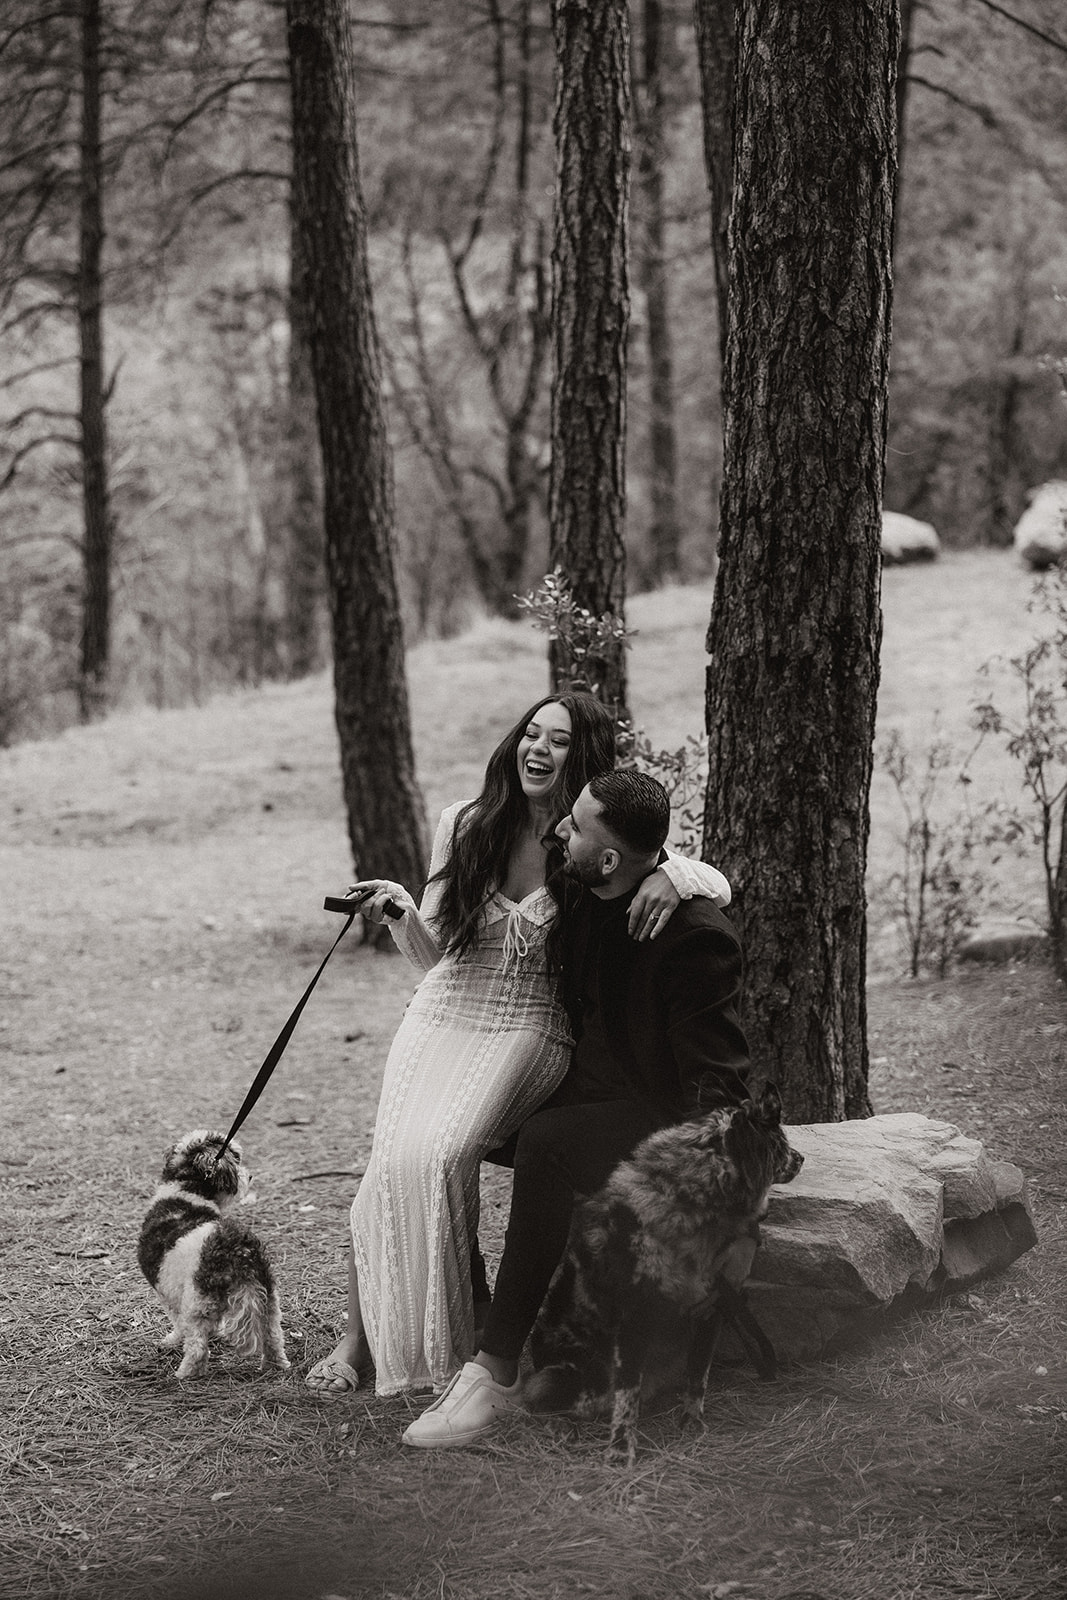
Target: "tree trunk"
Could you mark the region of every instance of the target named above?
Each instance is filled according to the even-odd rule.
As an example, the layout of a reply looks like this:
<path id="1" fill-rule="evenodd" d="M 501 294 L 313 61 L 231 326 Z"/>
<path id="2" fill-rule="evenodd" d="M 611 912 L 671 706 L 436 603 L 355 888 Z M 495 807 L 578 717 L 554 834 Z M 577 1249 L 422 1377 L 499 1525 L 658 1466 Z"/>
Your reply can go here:
<path id="1" fill-rule="evenodd" d="M 557 186 L 553 260 L 553 320 L 555 364 L 552 399 L 550 501 L 550 567 L 561 567 L 578 604 L 598 616 L 608 613 L 623 618 L 625 594 L 625 448 L 626 348 L 630 307 L 627 254 L 630 159 L 630 92 L 628 22 L 626 0 L 553 0 L 557 80 L 555 119 Z M 589 665 L 600 698 L 619 716 L 627 716 L 625 647 L 617 642 Z M 557 685 L 565 671 L 563 657 L 554 643 L 549 658 Z"/>
<path id="2" fill-rule="evenodd" d="M 1055 972 L 1062 981 L 1067 982 L 1067 805 L 1062 805 L 1060 811 L 1058 846 L 1055 867 L 1051 867 L 1051 818 L 1046 818 L 1044 847 L 1050 944 Z"/>
<path id="3" fill-rule="evenodd" d="M 880 631 L 880 514 L 886 428 L 898 20 L 895 0 L 830 0 L 815 11 L 778 0 L 745 0 L 738 8 L 737 103 L 725 407 L 725 450 L 720 561 L 708 640 L 707 717 L 710 763 L 704 853 L 730 870 L 747 960 L 746 1019 L 757 1063 L 780 1087 L 791 1120 L 832 1120 L 867 1114 L 865 865 Z"/>
<path id="4" fill-rule="evenodd" d="M 551 337 L 547 230 L 531 199 L 531 157 L 536 130 L 533 46 L 534 36 L 531 0 L 522 0 L 515 23 L 518 35 L 518 116 L 506 321 L 527 326 L 526 362 L 516 403 L 502 404 L 504 393 L 498 376 L 491 374 L 491 390 L 496 397 L 505 433 L 504 473 L 506 492 L 502 506 L 504 538 L 499 564 L 502 578 L 501 615 L 518 615 L 517 597 L 527 568 L 536 515 L 543 501 L 543 482 L 534 424 Z"/>
<path id="5" fill-rule="evenodd" d="M 347 0 L 286 0 L 292 96 L 294 221 L 306 244 L 309 322 L 323 466 L 326 567 L 334 650 L 335 712 L 340 741 L 343 786 L 355 869 L 358 875 L 394 878 L 416 891 L 425 874 L 425 817 L 414 769 L 401 625 L 392 551 L 393 494 L 391 462 L 381 388 L 380 356 L 367 259 L 365 214 L 358 165 L 354 82 Z"/>
<path id="6" fill-rule="evenodd" d="M 1027 306 L 1018 302 L 1013 310 L 1006 353 L 1001 370 L 994 370 L 991 379 L 990 420 L 985 473 L 988 489 L 985 544 L 1004 548 L 1012 546 L 1014 526 L 1019 514 L 1019 483 L 1018 412 L 1025 390 L 1019 377 L 1025 346 Z"/>
<path id="7" fill-rule="evenodd" d="M 82 0 L 81 25 L 82 110 L 79 181 L 80 201 L 77 306 L 80 353 L 80 413 L 84 534 L 83 555 L 83 626 L 78 691 L 80 720 L 89 721 L 103 714 L 107 705 L 110 652 L 112 517 L 109 499 L 102 313 L 102 255 L 104 236 L 102 195 L 101 110 L 102 80 L 100 0 Z"/>
<path id="8" fill-rule="evenodd" d="M 1036 369 L 1036 362 L 1026 356 L 1027 335 L 1034 276 L 1033 216 L 1040 216 L 1040 205 L 1034 205 L 1032 191 L 1025 187 L 1012 205 L 1003 240 L 1006 270 L 1002 274 L 1005 287 L 999 298 L 1002 307 L 997 324 L 1006 331 L 1003 357 L 990 370 L 989 428 L 984 473 L 987 490 L 984 543 L 1004 547 L 1012 545 L 1014 525 L 1021 511 L 1027 479 L 1026 444 L 1021 436 L 1020 415 L 1030 373 Z"/>
<path id="9" fill-rule="evenodd" d="M 291 260 L 289 306 L 290 337 L 288 357 L 288 437 L 285 466 L 288 509 L 286 584 L 285 588 L 287 667 L 289 678 L 303 678 L 322 666 L 319 623 L 324 584 L 320 450 L 315 421 L 315 399 L 305 253 L 302 231 L 291 221 Z"/>
<path id="10" fill-rule="evenodd" d="M 664 171 L 666 160 L 666 117 L 662 43 L 663 25 L 661 0 L 644 0 L 643 16 L 641 93 L 634 98 L 640 106 L 638 179 L 642 197 L 642 223 L 639 248 L 639 269 L 646 305 L 649 382 L 650 435 L 649 440 L 651 515 L 647 575 L 655 586 L 678 576 L 680 537 L 677 491 L 677 442 L 674 407 L 672 330 L 666 262 L 666 232 Z"/>
<path id="11" fill-rule="evenodd" d="M 732 201 L 735 52 L 735 0 L 695 0 L 694 10 L 700 75 L 704 154 L 710 201 L 712 259 L 714 268 L 719 339 L 720 372 L 725 370 L 728 305 L 728 228 Z"/>
<path id="12" fill-rule="evenodd" d="M 907 129 L 906 116 L 908 89 L 908 74 L 911 53 L 916 0 L 899 0 L 900 18 L 900 38 L 895 95 L 897 126 L 896 150 L 897 164 L 894 215 L 895 219 L 899 218 L 899 201 L 904 162 Z"/>

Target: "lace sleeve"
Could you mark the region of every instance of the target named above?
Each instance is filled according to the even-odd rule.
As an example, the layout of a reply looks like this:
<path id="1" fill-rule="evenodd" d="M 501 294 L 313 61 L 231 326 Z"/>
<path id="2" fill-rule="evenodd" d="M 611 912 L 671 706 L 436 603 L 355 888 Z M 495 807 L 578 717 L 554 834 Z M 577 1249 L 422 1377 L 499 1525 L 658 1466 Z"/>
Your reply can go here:
<path id="1" fill-rule="evenodd" d="M 660 864 L 676 891 L 683 900 L 698 896 L 709 898 L 722 909 L 729 905 L 732 895 L 730 883 L 723 873 L 710 864 L 667 850 L 667 859 Z"/>
<path id="2" fill-rule="evenodd" d="M 460 805 L 454 805 L 445 809 L 440 818 L 432 847 L 428 881 L 418 911 L 405 911 L 403 916 L 388 923 L 391 934 L 398 948 L 413 965 L 424 971 L 430 970 L 440 959 L 444 949 L 438 941 L 437 916 L 442 890 L 436 875 L 448 860 Z"/>

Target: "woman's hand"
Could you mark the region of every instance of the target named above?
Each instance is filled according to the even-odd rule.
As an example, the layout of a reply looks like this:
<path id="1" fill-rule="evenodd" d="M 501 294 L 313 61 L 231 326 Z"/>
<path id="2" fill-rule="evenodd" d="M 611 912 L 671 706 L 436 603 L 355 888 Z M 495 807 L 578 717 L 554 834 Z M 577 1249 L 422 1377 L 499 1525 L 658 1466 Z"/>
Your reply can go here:
<path id="1" fill-rule="evenodd" d="M 638 942 L 654 939 L 666 925 L 674 911 L 681 902 L 681 898 L 662 868 L 658 868 L 643 880 L 631 904 L 627 927 L 629 935 Z"/>
<path id="2" fill-rule="evenodd" d="M 415 902 L 403 885 L 389 880 L 363 880 L 348 887 L 345 898 L 354 900 L 353 910 L 358 910 L 359 914 L 371 922 L 378 923 L 391 920 L 387 906 L 400 913 L 417 910 Z"/>

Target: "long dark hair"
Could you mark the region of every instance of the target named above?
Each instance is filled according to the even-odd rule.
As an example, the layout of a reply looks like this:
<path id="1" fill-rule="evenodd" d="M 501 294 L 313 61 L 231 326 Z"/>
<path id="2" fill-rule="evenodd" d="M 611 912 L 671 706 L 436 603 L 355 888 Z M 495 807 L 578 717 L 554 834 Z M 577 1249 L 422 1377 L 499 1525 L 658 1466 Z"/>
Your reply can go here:
<path id="1" fill-rule="evenodd" d="M 612 716 L 590 692 L 568 691 L 544 696 L 521 717 L 489 757 L 481 796 L 464 807 L 457 816 L 450 859 L 436 877 L 443 887 L 439 914 L 449 953 L 464 953 L 477 942 L 484 905 L 505 880 L 510 854 L 528 818 L 527 800 L 520 786 L 517 762 L 518 747 L 531 721 L 545 705 L 558 704 L 568 711 L 571 721 L 571 740 L 556 792 L 552 798 L 553 809 L 547 835 L 546 881 L 559 904 L 563 893 L 562 851 L 552 832 L 557 822 L 569 813 L 579 793 L 592 777 L 612 770 L 615 762 L 615 731 Z"/>

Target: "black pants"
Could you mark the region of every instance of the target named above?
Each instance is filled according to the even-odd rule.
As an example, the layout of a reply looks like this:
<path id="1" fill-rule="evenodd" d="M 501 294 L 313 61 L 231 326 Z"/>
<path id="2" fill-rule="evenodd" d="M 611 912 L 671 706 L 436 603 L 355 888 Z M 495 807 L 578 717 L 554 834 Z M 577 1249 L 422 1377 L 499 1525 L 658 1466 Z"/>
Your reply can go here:
<path id="1" fill-rule="evenodd" d="M 592 1195 L 644 1137 L 666 1124 L 664 1116 L 647 1103 L 635 1101 L 553 1106 L 533 1114 L 521 1128 L 515 1147 L 513 1191 L 505 1244 L 481 1346 L 483 1352 L 505 1359 L 518 1360 L 555 1271 L 565 1253 L 576 1196 Z"/>

